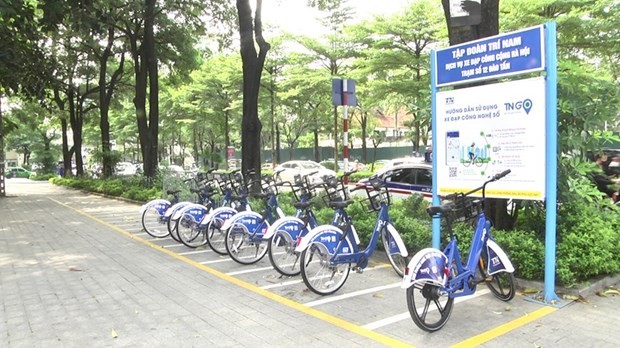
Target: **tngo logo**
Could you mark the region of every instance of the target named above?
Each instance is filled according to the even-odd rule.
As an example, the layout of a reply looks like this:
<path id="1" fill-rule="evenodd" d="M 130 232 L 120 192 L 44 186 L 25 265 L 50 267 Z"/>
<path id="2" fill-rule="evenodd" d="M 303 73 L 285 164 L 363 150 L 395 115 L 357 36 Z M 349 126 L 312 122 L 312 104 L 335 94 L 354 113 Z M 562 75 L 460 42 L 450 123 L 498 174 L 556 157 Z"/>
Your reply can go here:
<path id="1" fill-rule="evenodd" d="M 530 114 L 529 113 L 532 108 L 533 104 L 531 100 L 529 99 L 524 99 L 523 101 L 519 101 L 510 103 L 504 103 L 505 105 L 505 110 L 507 111 L 511 111 L 515 110 L 517 111 L 522 109 L 525 110 L 526 114 Z"/>

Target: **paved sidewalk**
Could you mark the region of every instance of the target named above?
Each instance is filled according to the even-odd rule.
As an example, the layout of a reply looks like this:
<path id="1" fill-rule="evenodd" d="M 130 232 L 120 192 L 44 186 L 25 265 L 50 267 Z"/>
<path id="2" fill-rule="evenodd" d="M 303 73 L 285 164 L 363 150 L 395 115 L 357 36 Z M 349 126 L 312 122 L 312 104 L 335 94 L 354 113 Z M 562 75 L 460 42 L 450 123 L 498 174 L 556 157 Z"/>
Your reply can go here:
<path id="1" fill-rule="evenodd" d="M 9 197 L 0 200 L 0 291 L 2 295 L 0 315 L 0 346 L 11 347 L 194 347 L 348 346 L 377 346 L 376 342 L 342 329 L 250 292 L 137 242 L 50 199 L 68 202 L 84 199 L 85 194 L 47 184 L 11 181 L 8 186 Z"/>
<path id="2" fill-rule="evenodd" d="M 82 192 L 24 179 L 10 179 L 7 185 L 8 197 L 0 199 L 0 347 L 314 347 L 378 347 L 380 343 L 356 332 L 264 296 L 208 272 L 129 237 L 117 228 L 78 211 L 93 212 L 102 205 L 110 205 L 105 214 L 128 216 L 127 211 L 136 209 L 127 225 L 137 226 L 138 206 L 97 197 L 98 205 L 92 204 L 94 197 Z M 521 299 L 505 305 L 488 296 L 458 307 L 445 329 L 432 335 L 421 331 L 407 319 L 375 332 L 423 347 L 444 347 L 459 342 L 464 346 L 505 347 L 617 347 L 619 343 L 620 296 L 589 296 L 534 320 L 527 320 L 528 315 L 547 307 L 527 304 Z M 523 311 L 524 324 L 514 319 L 503 325 L 498 318 L 510 316 L 519 317 Z M 483 328 L 483 319 L 493 322 L 493 329 Z M 494 308 L 513 308 L 489 313 L 488 303 Z"/>

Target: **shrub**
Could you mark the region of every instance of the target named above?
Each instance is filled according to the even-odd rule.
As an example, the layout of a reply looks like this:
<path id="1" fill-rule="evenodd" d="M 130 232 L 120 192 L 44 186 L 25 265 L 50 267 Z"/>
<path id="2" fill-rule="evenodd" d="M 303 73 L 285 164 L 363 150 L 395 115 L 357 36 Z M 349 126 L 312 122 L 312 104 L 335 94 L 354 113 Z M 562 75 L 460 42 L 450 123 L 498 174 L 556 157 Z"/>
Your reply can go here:
<path id="1" fill-rule="evenodd" d="M 508 255 L 515 268 L 515 275 L 523 279 L 536 280 L 542 279 L 544 274 L 544 269 L 545 247 L 543 242 L 535 231 L 527 231 L 521 230 L 511 231 L 493 230 L 493 236 L 496 241 Z"/>

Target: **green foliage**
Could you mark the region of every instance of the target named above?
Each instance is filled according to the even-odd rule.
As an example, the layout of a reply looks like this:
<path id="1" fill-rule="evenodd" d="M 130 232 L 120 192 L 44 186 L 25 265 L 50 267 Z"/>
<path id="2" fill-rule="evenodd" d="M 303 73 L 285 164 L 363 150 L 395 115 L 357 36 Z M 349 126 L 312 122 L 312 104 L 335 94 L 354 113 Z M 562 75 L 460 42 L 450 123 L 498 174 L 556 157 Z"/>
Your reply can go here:
<path id="1" fill-rule="evenodd" d="M 562 205 L 559 210 L 557 230 L 562 232 L 558 236 L 557 259 L 557 274 L 559 282 L 566 285 L 571 285 L 577 282 L 589 279 L 594 276 L 611 274 L 620 272 L 620 260 L 617 256 L 620 252 L 620 210 L 616 207 L 610 207 L 602 209 L 596 206 L 577 201 Z"/>
<path id="2" fill-rule="evenodd" d="M 47 174 L 42 174 L 32 175 L 28 178 L 31 180 L 38 181 L 48 181 L 52 178 L 56 177 L 56 174 L 53 174 L 49 173 Z"/>
<path id="3" fill-rule="evenodd" d="M 498 230 L 494 230 L 493 235 L 495 240 L 507 254 L 515 267 L 515 275 L 523 279 L 538 280 L 543 279 L 544 273 L 544 255 L 545 249 L 543 240 L 535 231 L 522 230 L 506 231 Z"/>

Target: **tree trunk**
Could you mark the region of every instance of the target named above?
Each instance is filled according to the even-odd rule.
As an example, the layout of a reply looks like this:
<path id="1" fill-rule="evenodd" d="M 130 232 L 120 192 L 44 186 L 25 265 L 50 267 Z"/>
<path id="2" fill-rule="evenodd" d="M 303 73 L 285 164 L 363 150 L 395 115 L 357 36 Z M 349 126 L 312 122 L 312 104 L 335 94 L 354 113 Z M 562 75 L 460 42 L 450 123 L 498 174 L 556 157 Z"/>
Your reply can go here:
<path id="1" fill-rule="evenodd" d="M 449 0 L 442 0 L 442 4 L 444 9 L 444 13 L 448 27 L 450 45 L 454 45 L 483 38 L 499 34 L 499 0 L 481 0 L 481 15 L 482 19 L 480 25 L 454 27 L 449 25 L 450 21 Z M 485 213 L 494 224 L 494 228 L 505 230 L 513 228 L 515 220 L 507 211 L 507 199 L 487 199 L 485 206 Z M 471 87 L 471 84 L 462 87 Z M 474 84 L 479 85 L 480 83 Z"/>
<path id="2" fill-rule="evenodd" d="M 261 18 L 262 0 L 257 0 L 253 23 L 251 8 L 248 0 L 237 0 L 237 8 L 239 19 L 240 47 L 243 69 L 243 107 L 242 130 L 242 171 L 255 170 L 256 176 L 260 177 L 261 164 L 260 153 L 260 137 L 262 126 L 258 116 L 258 98 L 261 76 L 266 56 L 270 46 L 264 39 L 262 35 L 262 22 Z M 256 43 L 260 49 L 257 55 L 256 49 Z"/>
<path id="3" fill-rule="evenodd" d="M 158 159 L 156 155 L 158 148 L 158 122 L 159 116 L 158 93 L 158 64 L 155 49 L 154 24 L 156 0 L 146 0 L 145 19 L 144 23 L 145 29 L 144 46 L 145 58 L 144 62 L 148 71 L 149 91 L 149 121 L 148 134 L 149 144 L 148 152 L 153 155 L 149 155 L 149 173 L 148 177 L 154 176 L 158 165 Z"/>
<path id="4" fill-rule="evenodd" d="M 110 133 L 109 110 L 111 99 L 117 84 L 122 75 L 124 63 L 124 53 L 121 57 L 120 65 L 113 74 L 108 85 L 107 80 L 107 63 L 112 54 L 112 49 L 114 41 L 114 27 L 108 28 L 108 40 L 107 45 L 99 58 L 99 99 L 100 121 L 100 128 L 102 149 L 102 176 L 105 178 L 112 176 L 112 168 L 114 164 L 112 160 L 111 151 Z"/>

